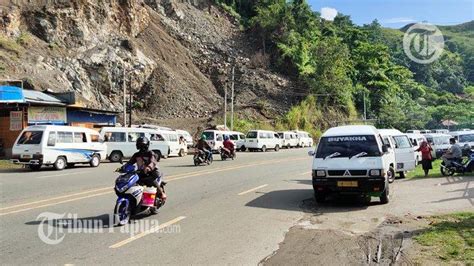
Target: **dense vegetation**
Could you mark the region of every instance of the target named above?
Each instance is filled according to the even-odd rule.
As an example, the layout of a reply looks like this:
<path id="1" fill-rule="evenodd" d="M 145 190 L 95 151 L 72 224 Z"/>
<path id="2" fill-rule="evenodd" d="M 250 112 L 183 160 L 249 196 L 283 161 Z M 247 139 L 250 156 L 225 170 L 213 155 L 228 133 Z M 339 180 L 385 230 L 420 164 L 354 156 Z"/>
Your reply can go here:
<path id="1" fill-rule="evenodd" d="M 293 77 L 310 90 L 313 95 L 294 108 L 276 124 L 309 129 L 329 126 L 327 112 L 339 112 L 340 116 L 351 120 L 363 118 L 364 102 L 366 107 L 366 119 L 373 119 L 379 127 L 394 127 L 403 130 L 415 128 L 442 128 L 441 121 L 448 119 L 457 121 L 460 127 L 471 127 L 471 122 L 474 112 L 474 22 L 448 27 L 441 27 L 447 41 L 445 51 L 440 59 L 431 64 L 423 65 L 410 61 L 403 52 L 402 44 L 403 30 L 385 29 L 376 21 L 368 25 L 358 26 L 353 23 L 349 16 L 338 15 L 333 22 L 321 19 L 320 14 L 311 10 L 305 0 L 215 0 L 238 17 L 249 32 L 259 39 L 258 44 L 262 52 L 269 56 L 275 70 Z"/>

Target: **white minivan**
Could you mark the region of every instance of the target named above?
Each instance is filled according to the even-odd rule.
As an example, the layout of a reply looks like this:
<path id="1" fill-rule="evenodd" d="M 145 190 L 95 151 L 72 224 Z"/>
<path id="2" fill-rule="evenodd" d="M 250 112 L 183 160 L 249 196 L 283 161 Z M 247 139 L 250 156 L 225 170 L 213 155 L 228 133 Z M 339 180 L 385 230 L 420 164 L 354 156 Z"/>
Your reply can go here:
<path id="1" fill-rule="evenodd" d="M 273 131 L 259 130 L 252 130 L 247 133 L 245 141 L 245 147 L 250 151 L 260 150 L 264 152 L 268 149 L 272 149 L 278 152 L 282 144 L 281 145 L 281 140 L 277 133 Z"/>
<path id="2" fill-rule="evenodd" d="M 107 147 L 107 158 L 112 162 L 118 162 L 124 158 L 130 158 L 137 151 L 136 146 L 136 140 L 140 137 L 147 137 L 150 141 L 150 150 L 153 150 L 157 155 L 157 160 L 168 157 L 170 149 L 169 144 L 156 130 L 145 128 L 111 127 L 103 127 L 99 132 Z"/>
<path id="3" fill-rule="evenodd" d="M 293 131 L 297 134 L 298 142 L 298 147 L 309 147 L 313 146 L 313 140 L 311 136 L 308 132 L 295 130 L 297 131 Z"/>
<path id="4" fill-rule="evenodd" d="M 67 126 L 41 125 L 36 125 L 25 128 L 18 137 L 12 149 L 12 162 L 16 164 L 22 164 L 27 165 L 33 170 L 39 170 L 42 165 L 52 165 L 56 170 L 61 170 L 68 166 L 72 166 L 77 163 L 85 164 L 89 164 L 93 167 L 97 167 L 102 159 L 106 158 L 106 146 L 100 140 L 99 132 L 87 128 Z"/>
<path id="5" fill-rule="evenodd" d="M 236 150 L 240 151 L 244 151 L 246 150 L 245 143 L 245 136 L 243 133 L 235 131 L 230 131 L 227 133 L 223 135 L 228 135 L 231 141 L 232 140 L 234 142 Z"/>
<path id="6" fill-rule="evenodd" d="M 372 196 L 379 197 L 381 202 L 385 204 L 389 202 L 389 183 L 393 181 L 395 175 L 393 168 L 395 162 L 393 153 L 389 152 L 388 146 L 383 144 L 383 138 L 375 127 L 366 125 L 354 125 L 352 126 L 343 126 L 331 128 L 322 135 L 315 151 L 310 151 L 309 155 L 314 157 L 312 168 L 312 182 L 316 200 L 318 202 L 324 202 L 327 196 L 332 193 L 345 194 L 359 194 L 367 197 Z"/>
<path id="7" fill-rule="evenodd" d="M 215 153 L 219 152 L 220 149 L 223 148 L 223 137 L 224 135 L 229 133 L 228 131 L 212 130 L 206 130 L 201 134 L 206 136 L 206 141 L 212 149 L 213 152 Z"/>
<path id="8" fill-rule="evenodd" d="M 443 134 L 426 134 L 423 136 L 425 136 L 428 142 L 431 146 L 433 150 L 432 151 L 432 157 L 435 158 L 439 158 L 449 149 L 451 145 L 449 141 L 452 137 L 451 135 Z"/>
<path id="9" fill-rule="evenodd" d="M 466 145 L 467 144 L 472 149 L 474 149 L 474 131 L 470 130 L 469 131 L 465 130 L 467 131 L 462 131 L 452 132 L 451 135 L 455 138 L 457 143 L 462 147 Z"/>
<path id="10" fill-rule="evenodd" d="M 395 129 L 379 129 L 379 133 L 383 136 L 384 144 L 389 145 L 389 149 L 394 153 L 395 157 L 395 171 L 399 174 L 400 178 L 405 178 L 406 172 L 415 169 L 416 166 L 414 150 L 413 146 L 407 134 Z"/>
<path id="11" fill-rule="evenodd" d="M 163 136 L 164 140 L 168 143 L 169 147 L 168 155 L 171 156 L 178 156 L 183 157 L 187 152 L 187 146 L 179 142 L 179 133 L 175 131 L 165 130 L 157 130 L 154 132 L 160 134 L 155 136 Z M 152 140 L 159 140 L 163 141 L 162 139 L 158 137 L 159 138 L 152 138 Z"/>
<path id="12" fill-rule="evenodd" d="M 296 132 L 290 131 L 286 131 L 282 132 L 278 132 L 278 134 L 279 136 L 282 141 L 282 147 L 284 147 L 288 149 L 293 148 L 298 146 L 299 142 L 299 140 Z"/>

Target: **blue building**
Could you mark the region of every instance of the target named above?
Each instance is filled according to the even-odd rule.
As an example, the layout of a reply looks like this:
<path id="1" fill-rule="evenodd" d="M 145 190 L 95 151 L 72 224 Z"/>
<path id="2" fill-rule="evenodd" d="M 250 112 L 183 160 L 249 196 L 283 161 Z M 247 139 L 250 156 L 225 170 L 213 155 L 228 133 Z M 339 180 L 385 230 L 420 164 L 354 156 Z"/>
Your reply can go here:
<path id="1" fill-rule="evenodd" d="M 104 126 L 115 126 L 118 112 L 107 110 L 94 109 L 81 106 L 76 103 L 74 92 L 55 93 L 51 92 L 43 92 L 31 90 L 27 90 L 14 86 L 0 86 L 0 156 L 9 155 L 12 147 L 17 137 L 22 130 L 29 125 L 42 124 L 68 125 L 99 129 Z"/>

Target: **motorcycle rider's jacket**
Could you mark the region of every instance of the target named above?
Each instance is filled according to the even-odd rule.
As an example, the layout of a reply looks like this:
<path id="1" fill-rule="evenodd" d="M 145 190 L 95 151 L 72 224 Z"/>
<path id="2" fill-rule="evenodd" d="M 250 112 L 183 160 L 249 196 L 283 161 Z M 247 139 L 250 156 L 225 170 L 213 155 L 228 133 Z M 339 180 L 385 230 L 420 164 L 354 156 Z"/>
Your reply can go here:
<path id="1" fill-rule="evenodd" d="M 205 140 L 201 139 L 197 142 L 196 148 L 200 150 L 211 150 L 211 148 L 207 142 Z"/>
<path id="2" fill-rule="evenodd" d="M 233 150 L 234 152 L 234 147 L 235 147 L 233 142 L 229 139 L 228 139 L 224 141 L 223 144 L 224 148 L 225 148 L 232 152 Z"/>

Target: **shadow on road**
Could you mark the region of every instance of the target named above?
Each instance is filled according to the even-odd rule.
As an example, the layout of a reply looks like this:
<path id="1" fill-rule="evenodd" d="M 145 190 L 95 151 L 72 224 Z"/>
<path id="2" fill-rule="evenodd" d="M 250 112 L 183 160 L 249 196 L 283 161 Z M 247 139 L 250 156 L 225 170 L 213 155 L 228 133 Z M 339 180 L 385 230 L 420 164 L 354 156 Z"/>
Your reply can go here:
<path id="1" fill-rule="evenodd" d="M 316 203 L 313 196 L 313 189 L 293 189 L 291 190 L 281 190 L 264 193 L 259 197 L 247 203 L 245 206 L 251 207 L 282 210 L 295 211 L 302 211 L 319 215 L 326 213 L 332 213 L 353 211 L 357 211 L 366 209 L 371 206 L 380 204 L 376 202 L 367 203 L 363 198 L 356 196 L 336 196 L 328 197 L 327 202 L 323 204 Z"/>
<path id="2" fill-rule="evenodd" d="M 40 219 L 24 223 L 27 225 L 39 225 L 41 224 L 46 225 L 50 225 L 56 227 L 61 227 L 65 229 L 78 228 L 96 229 L 113 227 L 113 216 L 110 214 L 101 214 L 103 215 L 96 216 L 77 218 L 63 217 L 65 218 L 39 217 L 44 219 Z"/>

